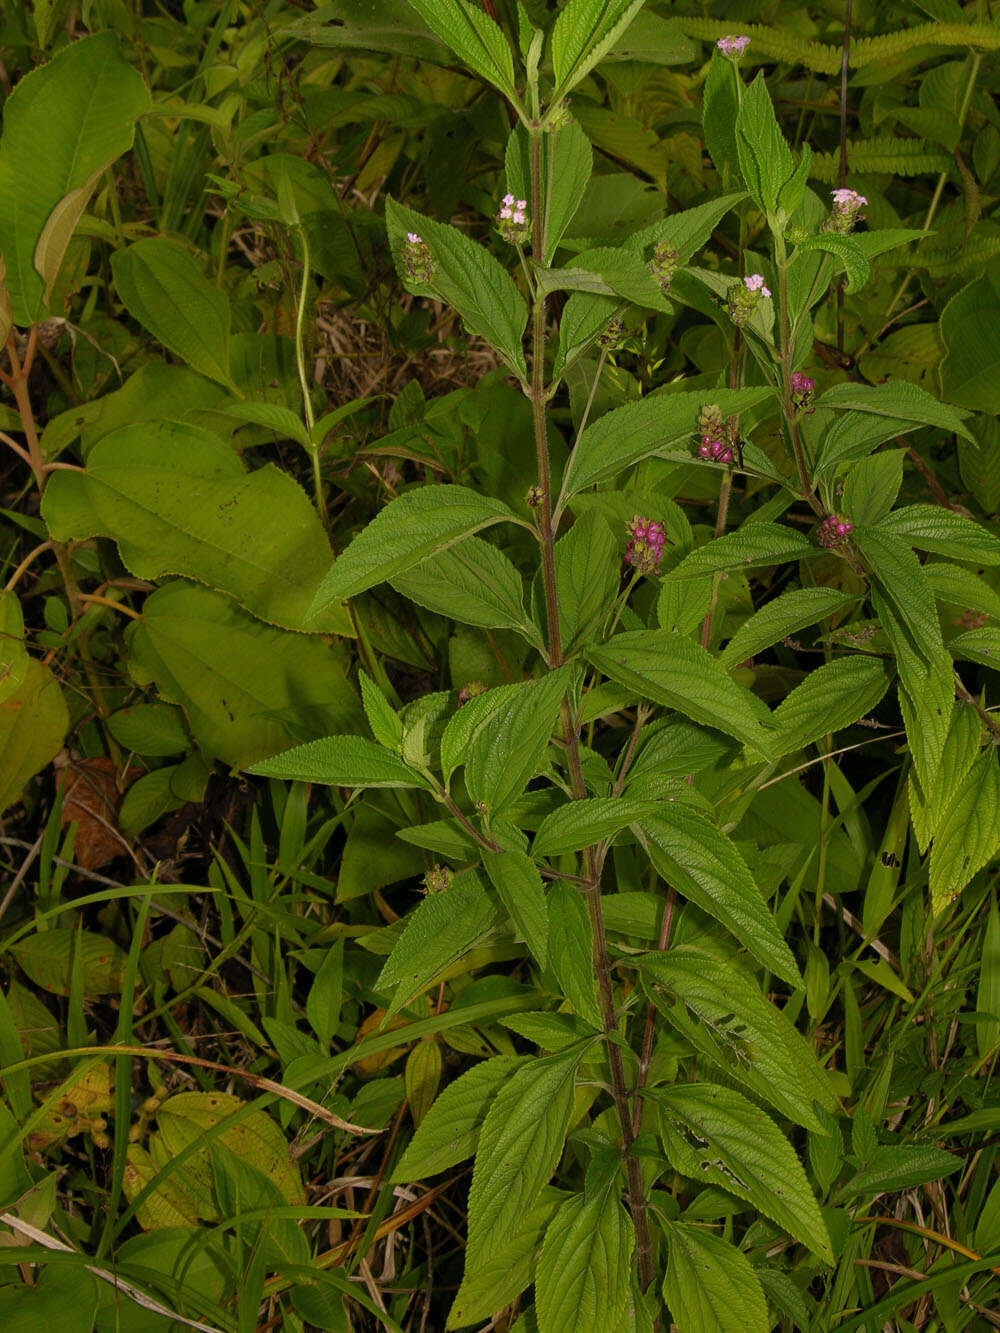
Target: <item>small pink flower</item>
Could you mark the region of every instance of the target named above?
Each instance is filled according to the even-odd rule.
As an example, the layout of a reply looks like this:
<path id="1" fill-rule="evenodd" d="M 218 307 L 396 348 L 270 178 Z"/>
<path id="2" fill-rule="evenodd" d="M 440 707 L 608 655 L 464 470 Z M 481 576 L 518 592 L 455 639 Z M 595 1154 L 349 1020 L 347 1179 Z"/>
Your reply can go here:
<path id="1" fill-rule="evenodd" d="M 745 35 L 726 35 L 718 39 L 716 44 L 718 49 L 727 57 L 738 58 L 742 56 L 750 43 L 750 37 Z"/>
<path id="2" fill-rule="evenodd" d="M 529 231 L 526 212 L 527 200 L 517 199 L 510 193 L 503 196 L 497 218 L 498 230 L 505 240 L 514 245 L 521 245 L 528 239 Z"/>
<path id="3" fill-rule="evenodd" d="M 853 530 L 853 525 L 848 519 L 836 514 L 831 514 L 822 520 L 816 530 L 816 537 L 819 544 L 827 549 L 836 549 L 845 546 L 850 535 Z"/>
<path id="4" fill-rule="evenodd" d="M 868 202 L 866 197 L 850 188 L 839 188 L 832 191 L 833 205 L 830 216 L 823 225 L 823 231 L 847 234 L 853 231 L 856 224 L 862 217 L 862 210 Z"/>
<path id="5" fill-rule="evenodd" d="M 417 234 L 413 232 L 407 232 L 407 241 L 412 245 L 418 245 L 422 244 L 422 238 Z"/>
<path id="6" fill-rule="evenodd" d="M 403 248 L 401 257 L 408 276 L 418 282 L 428 283 L 435 273 L 435 263 L 425 242 L 417 233 L 409 232 L 406 235 L 406 243 Z"/>
<path id="7" fill-rule="evenodd" d="M 842 211 L 857 210 L 867 204 L 867 198 L 852 189 L 846 188 L 838 188 L 831 192 L 836 207 Z"/>
<path id="8" fill-rule="evenodd" d="M 628 525 L 630 539 L 625 550 L 625 560 L 642 574 L 648 576 L 657 572 L 663 554 L 665 543 L 665 531 L 661 522 L 635 516 Z"/>
<path id="9" fill-rule="evenodd" d="M 766 286 L 763 276 L 759 274 L 752 274 L 745 277 L 744 282 L 747 291 L 752 292 L 759 292 L 762 296 L 770 298 L 771 294 L 770 289 Z"/>

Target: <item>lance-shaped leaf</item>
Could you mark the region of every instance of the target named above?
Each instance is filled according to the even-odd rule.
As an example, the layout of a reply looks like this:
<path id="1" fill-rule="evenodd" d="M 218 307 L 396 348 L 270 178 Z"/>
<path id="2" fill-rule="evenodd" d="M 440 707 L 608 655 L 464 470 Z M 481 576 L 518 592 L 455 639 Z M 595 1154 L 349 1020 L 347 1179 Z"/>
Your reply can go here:
<path id="1" fill-rule="evenodd" d="M 513 58 L 511 49 L 499 25 L 470 0 L 408 0 L 431 30 L 467 64 L 510 98 L 515 98 Z"/>
<path id="2" fill-rule="evenodd" d="M 767 386 L 739 390 L 717 390 L 675 394 L 658 393 L 606 413 L 584 431 L 574 450 L 566 471 L 560 504 L 564 504 L 574 495 L 589 486 L 608 480 L 643 459 L 692 442 L 697 433 L 699 412 L 704 405 L 716 404 L 725 416 L 749 410 L 773 397 L 774 391 Z"/>
<path id="3" fill-rule="evenodd" d="M 515 847 L 497 853 L 487 850 L 482 853 L 484 867 L 506 910 L 540 966 L 545 967 L 548 951 L 548 912 L 544 888 L 539 871 L 533 860 Z"/>
<path id="4" fill-rule="evenodd" d="M 829 253 L 839 260 L 847 276 L 846 290 L 852 292 L 861 288 L 868 281 L 871 272 L 869 263 L 864 252 L 852 236 L 829 232 L 806 237 L 797 246 L 797 250 L 806 251 L 819 251 Z"/>
<path id="5" fill-rule="evenodd" d="M 560 10 L 552 29 L 551 54 L 557 89 L 554 97 L 560 98 L 577 85 L 614 45 L 643 6 L 646 0 L 569 0 Z"/>
<path id="6" fill-rule="evenodd" d="M 664 1226 L 668 1242 L 668 1264 L 663 1286 L 663 1295 L 678 1333 L 769 1333 L 772 1326 L 762 1286 L 747 1257 L 729 1241 L 698 1226 L 666 1222 Z"/>
<path id="7" fill-rule="evenodd" d="M 940 402 L 918 386 L 907 381 L 891 380 L 876 387 L 852 382 L 838 384 L 827 390 L 817 401 L 817 406 L 912 422 L 919 425 L 933 426 L 948 432 L 953 432 L 974 443 L 974 438 L 963 423 L 969 412 Z"/>
<path id="8" fill-rule="evenodd" d="M 193 257 L 178 244 L 160 237 L 148 237 L 116 252 L 112 259 L 112 271 L 117 292 L 129 312 L 167 348 L 200 373 L 228 387 L 233 388 L 229 365 L 230 306 L 226 293 L 211 283 Z"/>
<path id="9" fill-rule="evenodd" d="M 492 712 L 472 738 L 466 759 L 465 778 L 469 794 L 491 817 L 501 813 L 507 805 L 521 795 L 529 780 L 541 769 L 562 702 L 572 677 L 572 667 L 566 667 L 548 673 L 541 679 L 523 683 L 499 708 Z"/>
<path id="10" fill-rule="evenodd" d="M 443 300 L 456 309 L 471 332 L 485 338 L 523 380 L 527 376 L 522 341 L 529 311 L 511 276 L 489 251 L 455 228 L 436 222 L 389 198 L 386 204 L 386 221 L 391 251 L 401 280 L 412 294 Z M 433 275 L 425 282 L 412 277 L 406 268 L 405 257 L 410 233 L 418 235 L 426 245 L 433 265 Z"/>
<path id="11" fill-rule="evenodd" d="M 746 198 L 744 190 L 722 195 L 710 201 L 668 216 L 650 224 L 628 237 L 625 243 L 628 249 L 643 253 L 656 244 L 665 243 L 677 250 L 681 265 L 688 263 L 707 241 L 720 221 L 732 208 Z"/>
<path id="12" fill-rule="evenodd" d="M 547 201 L 544 220 L 545 263 L 549 263 L 568 225 L 576 213 L 592 172 L 593 150 L 590 141 L 575 120 L 568 118 L 565 124 L 545 135 L 541 155 L 541 197 Z M 517 198 L 530 198 L 530 142 L 526 128 L 519 122 L 509 137 L 505 157 L 506 190 Z"/>
<path id="13" fill-rule="evenodd" d="M 430 556 L 448 549 L 466 537 L 503 520 L 517 520 L 507 505 L 460 485 L 426 486 L 402 495 L 385 506 L 353 540 L 325 576 L 314 599 L 311 614 L 317 615 L 332 602 L 341 602 L 408 570 Z"/>
<path id="14" fill-rule="evenodd" d="M 732 532 L 719 537 L 694 550 L 663 577 L 670 581 L 704 577 L 708 574 L 779 564 L 814 554 L 817 549 L 804 536 L 780 525 L 766 522 L 751 522 Z"/>
<path id="15" fill-rule="evenodd" d="M 793 175 L 795 167 L 791 152 L 779 128 L 763 74 L 759 73 L 743 94 L 736 120 L 736 145 L 741 173 L 754 200 L 764 212 L 776 212 L 780 190 Z"/>
<path id="16" fill-rule="evenodd" d="M 535 836 L 532 851 L 536 857 L 551 857 L 584 849 L 610 837 L 645 816 L 655 813 L 659 804 L 654 801 L 623 797 L 595 797 L 587 799 L 570 801 L 559 807 L 543 820 Z"/>
<path id="17" fill-rule="evenodd" d="M 523 601 L 524 591 L 521 575 L 509 559 L 495 547 L 477 537 L 470 537 L 389 579 L 395 589 L 412 602 L 462 623 L 485 627 L 513 629 L 537 640 L 537 634 L 528 623 Z"/>
<path id="18" fill-rule="evenodd" d="M 535 1280 L 538 1333 L 610 1333 L 623 1313 L 629 1290 L 631 1259 L 635 1244 L 634 1226 L 613 1190 L 604 1190 L 588 1199 L 582 1194 L 564 1202 L 546 1232 L 539 1256 Z"/>
<path id="19" fill-rule="evenodd" d="M 0 254 L 5 259 L 13 322 L 23 327 L 42 319 L 47 295 L 55 280 L 67 245 L 102 171 L 132 145 L 135 120 L 150 108 L 149 94 L 140 75 L 126 62 L 112 33 L 108 31 L 67 44 L 51 61 L 22 77 L 5 104 L 0 146 Z"/>
<path id="20" fill-rule="evenodd" d="M 297 746 L 250 766 L 247 771 L 262 776 L 348 787 L 418 787 L 427 789 L 429 785 L 423 777 L 410 768 L 398 756 L 374 742 L 357 735 L 333 735 Z"/>
<path id="21" fill-rule="evenodd" d="M 719 662 L 729 669 L 802 629 L 810 626 L 841 610 L 858 598 L 854 595 L 826 587 L 809 587 L 790 591 L 766 603 L 738 628 L 720 655 Z"/>
<path id="22" fill-rule="evenodd" d="M 925 504 L 915 504 L 898 509 L 884 517 L 878 525 L 880 531 L 888 533 L 921 550 L 983 565 L 1000 565 L 1000 540 L 982 525 L 941 506 Z"/>
<path id="23" fill-rule="evenodd" d="M 764 966 L 795 988 L 801 984 L 795 960 L 776 924 L 760 890 L 734 844 L 703 815 L 680 802 L 665 805 L 659 814 L 641 820 L 650 859 L 660 875 L 704 911 L 719 921 Z"/>
<path id="24" fill-rule="evenodd" d="M 857 655 L 828 662 L 813 670 L 787 697 L 771 716 L 780 733 L 771 742 L 775 754 L 786 754 L 856 722 L 870 712 L 880 701 L 888 689 L 891 678 L 889 670 L 880 659 Z"/>
<path id="25" fill-rule="evenodd" d="M 603 645 L 586 651 L 587 660 L 607 676 L 634 691 L 638 697 L 672 708 L 695 721 L 717 728 L 764 755 L 769 755 L 769 733 L 761 723 L 769 717 L 765 706 L 746 690 L 736 684 L 714 658 L 699 645 L 679 634 L 667 630 L 647 631 L 643 630 L 617 635 Z"/>
<path id="26" fill-rule="evenodd" d="M 955 791 L 941 818 L 932 843 L 930 861 L 930 887 L 933 913 L 939 914 L 953 901 L 972 878 L 1000 848 L 1000 769 L 995 751 L 992 747 L 977 759 Z"/>
<path id="27" fill-rule="evenodd" d="M 735 1090 L 710 1084 L 686 1084 L 651 1092 L 662 1110 L 661 1125 L 665 1149 L 675 1169 L 704 1183 L 714 1184 L 746 1200 L 829 1264 L 834 1260 L 828 1231 L 803 1169 L 793 1149 L 768 1116 Z"/>
<path id="28" fill-rule="evenodd" d="M 549 963 L 558 981 L 560 990 L 575 1013 L 597 1031 L 604 1026 L 596 985 L 594 967 L 594 934 L 590 918 L 581 894 L 570 885 L 557 881 L 550 887 L 548 899 L 549 919 L 548 945 Z"/>
<path id="29" fill-rule="evenodd" d="M 565 1192 L 552 1187 L 545 1187 L 541 1192 L 537 1201 L 519 1221 L 517 1229 L 509 1239 L 495 1251 L 488 1260 L 477 1259 L 474 1267 L 469 1263 L 449 1314 L 446 1329 L 463 1329 L 490 1319 L 495 1312 L 514 1301 L 531 1284 L 537 1265 L 538 1254 L 547 1228 L 565 1198 Z"/>

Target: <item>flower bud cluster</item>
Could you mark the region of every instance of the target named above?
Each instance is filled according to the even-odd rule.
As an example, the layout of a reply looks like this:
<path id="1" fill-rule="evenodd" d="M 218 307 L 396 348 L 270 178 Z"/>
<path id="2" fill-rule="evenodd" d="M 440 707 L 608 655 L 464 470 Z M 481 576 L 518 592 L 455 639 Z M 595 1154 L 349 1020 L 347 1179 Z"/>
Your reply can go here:
<path id="1" fill-rule="evenodd" d="M 792 402 L 798 408 L 806 412 L 814 411 L 812 405 L 815 389 L 815 382 L 813 378 L 800 372 L 793 372 L 791 376 L 791 384 Z"/>
<path id="2" fill-rule="evenodd" d="M 654 249 L 652 257 L 648 267 L 662 294 L 668 295 L 673 278 L 680 263 L 680 256 L 678 251 L 672 246 L 665 242 L 660 242 Z"/>
<path id="3" fill-rule="evenodd" d="M 629 540 L 625 552 L 626 563 L 635 567 L 640 574 L 648 576 L 657 572 L 663 554 L 665 542 L 665 531 L 661 522 L 635 516 L 628 525 Z"/>
<path id="4" fill-rule="evenodd" d="M 726 465 L 731 464 L 734 459 L 734 447 L 737 436 L 734 422 L 724 420 L 718 405 L 710 405 L 703 408 L 699 415 L 698 427 L 700 436 L 697 452 L 702 459 Z"/>
<path id="5" fill-rule="evenodd" d="M 609 322 L 597 339 L 599 346 L 607 350 L 614 350 L 622 345 L 624 333 L 624 324 L 621 316 L 615 316 Z"/>
<path id="6" fill-rule="evenodd" d="M 523 199 L 517 199 L 509 193 L 502 197 L 501 206 L 497 218 L 497 226 L 502 237 L 511 244 L 522 245 L 530 237 L 526 211 L 527 201 Z"/>
<path id="7" fill-rule="evenodd" d="M 740 327 L 748 322 L 762 297 L 770 298 L 771 292 L 761 274 L 752 274 L 747 276 L 740 282 L 734 283 L 727 295 L 726 301 L 729 314 L 734 324 Z"/>
<path id="8" fill-rule="evenodd" d="M 845 546 L 853 529 L 853 525 L 849 520 L 838 514 L 830 514 L 819 524 L 816 530 L 816 538 L 818 543 L 826 549 L 837 549 Z"/>
<path id="9" fill-rule="evenodd" d="M 832 191 L 833 203 L 831 214 L 823 225 L 822 231 L 848 234 L 854 230 L 857 223 L 864 218 L 862 210 L 868 201 L 866 197 L 849 188 L 839 188 Z"/>
<path id="10" fill-rule="evenodd" d="M 413 232 L 408 232 L 402 254 L 403 263 L 409 277 L 416 281 L 424 283 L 428 282 L 432 279 L 435 272 L 435 263 L 425 242 L 419 235 Z"/>
<path id="11" fill-rule="evenodd" d="M 486 692 L 488 687 L 483 681 L 471 681 L 461 688 L 459 692 L 459 708 L 471 699 Z"/>
<path id="12" fill-rule="evenodd" d="M 750 43 L 750 37 L 745 35 L 727 35 L 717 39 L 716 45 L 723 55 L 736 59 L 742 57 Z"/>
<path id="13" fill-rule="evenodd" d="M 441 892 L 451 887 L 452 881 L 452 872 L 448 867 L 438 864 L 429 869 L 424 878 L 424 884 L 427 894 Z"/>

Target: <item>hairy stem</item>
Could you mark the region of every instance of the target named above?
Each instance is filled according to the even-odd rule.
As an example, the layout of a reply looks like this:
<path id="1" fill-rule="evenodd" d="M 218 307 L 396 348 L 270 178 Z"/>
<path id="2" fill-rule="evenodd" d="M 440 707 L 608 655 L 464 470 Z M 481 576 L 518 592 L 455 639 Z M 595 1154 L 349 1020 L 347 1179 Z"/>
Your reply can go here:
<path id="1" fill-rule="evenodd" d="M 544 371 L 545 335 L 545 297 L 536 291 L 533 305 L 531 381 L 529 395 L 532 407 L 540 496 L 537 512 L 546 611 L 549 666 L 556 667 L 564 662 L 560 625 L 554 555 L 555 533 L 552 520 L 551 475 L 546 428 L 547 398 Z M 606 1043 L 611 1082 L 611 1094 L 622 1133 L 629 1209 L 636 1231 L 640 1282 L 644 1291 L 653 1280 L 652 1246 L 640 1161 L 629 1151 L 635 1139 L 622 1052 L 616 1041 Z M 593 846 L 584 852 L 586 887 L 584 891 L 593 937 L 593 959 L 605 1032 L 609 1035 L 617 1033 L 618 1025 L 600 893 L 600 866 Z M 536 263 L 544 263 L 545 247 L 541 177 L 542 132 L 535 123 L 530 130 L 531 209 L 533 233 L 533 256 Z M 573 798 L 582 799 L 587 795 L 579 747 L 579 733 L 567 700 L 561 706 L 562 729 Z"/>

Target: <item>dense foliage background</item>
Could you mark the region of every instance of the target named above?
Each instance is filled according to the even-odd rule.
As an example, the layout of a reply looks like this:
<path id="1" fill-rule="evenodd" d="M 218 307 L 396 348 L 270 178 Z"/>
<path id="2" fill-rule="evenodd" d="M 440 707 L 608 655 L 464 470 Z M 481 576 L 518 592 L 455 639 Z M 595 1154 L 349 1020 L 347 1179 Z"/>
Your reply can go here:
<path id="1" fill-rule="evenodd" d="M 8 295 L 0 319 L 0 1001 L 0 1324 L 5 1330 L 304 1329 L 731 1330 L 1000 1328 L 1000 1099 L 992 1082 L 1000 1048 L 1000 794 L 995 707 L 1000 653 L 1000 125 L 995 7 L 985 3 L 646 4 L 574 84 L 563 109 L 590 158 L 562 176 L 560 245 L 539 268 L 497 231 L 499 200 L 521 180 L 512 105 L 444 31 L 468 0 L 8 0 L 0 5 L 0 246 Z M 737 92 L 758 73 L 762 137 L 768 93 L 800 178 L 787 243 L 808 249 L 839 186 L 866 197 L 855 240 L 818 247 L 798 343 L 781 351 L 771 301 L 734 324 L 731 283 L 761 272 L 776 290 L 781 256 L 735 135 Z M 585 429 L 619 420 L 619 463 L 594 468 L 562 519 L 563 655 L 554 656 L 538 549 L 538 424 L 503 345 L 501 266 L 535 299 L 545 269 L 552 394 L 540 427 L 557 482 Z M 567 1139 L 488 1258 L 464 1274 L 472 1151 L 494 1099 L 568 1069 Z M 443 756 L 516 766 L 476 696 L 541 677 L 521 727 L 542 739 L 495 827 L 476 790 L 497 792 L 502 774 L 455 779 L 445 803 L 426 773 Z M 476 564 L 420 564 L 420 512 L 385 505 L 463 486 L 519 519 L 478 539 Z M 560 813 L 585 783 L 624 1057 L 594 991 L 579 834 Z M 629 1086 L 664 1091 L 637 1108 L 631 1155 L 652 1216 L 654 1283 L 630 1275 L 635 1177 L 623 1185 L 615 1060 Z M 628 676 L 599 641 L 689 642 L 690 689 Z M 532 35 L 567 5 L 483 0 L 475 10 L 517 57 L 519 94 Z M 364 737 L 368 751 L 324 751 L 325 782 L 247 775 L 278 752 L 332 735 Z M 667 550 L 644 579 L 622 563 L 634 515 L 662 525 Z M 698 408 L 722 403 L 734 467 L 698 458 Z M 526 832 L 546 874 L 548 937 L 505 878 L 514 863 L 534 894 Z M 626 239 L 679 252 L 662 290 Z M 707 1086 L 729 1107 L 728 1139 L 685 1094 Z M 877 535 L 821 544 L 828 512 Z M 569 690 L 575 740 L 544 745 Z M 803 490 L 784 443 L 800 433 L 813 472 Z M 658 852 L 654 822 L 664 804 L 686 812 Z M 545 97 L 560 80 L 550 43 L 535 57 Z M 380 511 L 373 549 L 333 562 Z M 731 32 L 752 39 L 738 64 L 715 48 Z M 672 435 L 656 411 L 694 404 Z M 788 372 L 814 381 L 793 404 Z M 525 1184 L 499 1171 L 496 1198 Z"/>

